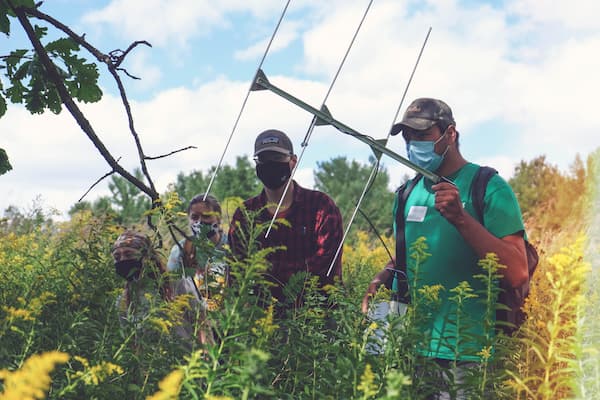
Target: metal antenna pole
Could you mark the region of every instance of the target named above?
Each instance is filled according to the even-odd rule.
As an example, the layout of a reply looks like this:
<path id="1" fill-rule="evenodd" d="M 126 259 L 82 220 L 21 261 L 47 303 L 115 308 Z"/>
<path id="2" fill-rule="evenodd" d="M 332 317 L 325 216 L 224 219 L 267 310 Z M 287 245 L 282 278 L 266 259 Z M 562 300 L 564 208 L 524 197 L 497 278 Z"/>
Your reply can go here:
<path id="1" fill-rule="evenodd" d="M 342 249 L 346 238 L 348 234 L 357 212 L 372 182 L 370 181 L 374 180 L 380 164 L 380 157 L 378 157 L 359 199 L 348 223 L 346 229 L 328 270 L 327 276 L 329 276 L 333 268 L 335 261 Z M 427 33 L 408 81 L 396 111 L 389 130 L 385 140 L 387 144 L 390 136 L 392 128 L 400 112 L 407 93 L 413 78 L 427 42 L 431 32 L 432 28 L 430 27 Z"/>
<path id="2" fill-rule="evenodd" d="M 279 201 L 268 228 L 265 234 L 265 238 L 267 238 L 276 219 L 290 185 L 303 157 L 305 151 L 308 145 L 308 142 L 317 123 L 317 117 L 314 115 L 301 146 L 302 150 L 295 165 L 290 177 L 287 182 L 281 197 Z M 374 0 L 370 0 L 366 9 L 360 21 L 348 46 L 341 62 L 336 72 L 325 96 L 322 103 L 321 109 L 324 108 L 329 96 L 353 45 L 358 34 L 366 18 L 372 4 Z"/>
<path id="3" fill-rule="evenodd" d="M 258 72 L 260 71 L 276 35 L 287 10 L 291 0 L 288 0 L 285 5 L 280 17 L 275 28 L 262 57 L 254 75 L 254 77 L 244 99 L 241 107 L 234 124 L 216 168 L 212 175 L 208 186 L 204 194 L 203 202 L 204 202 L 212 187 L 215 178 L 222 164 L 225 155 L 227 151 L 242 114 L 244 110 Z"/>
<path id="4" fill-rule="evenodd" d="M 259 72 L 256 83 L 257 87 L 269 90 L 316 116 L 318 119 L 317 124 L 329 124 L 336 128 L 341 132 L 349 135 L 369 145 L 377 157 L 379 157 L 384 154 L 419 173 L 434 183 L 442 181 L 454 184 L 450 179 L 436 174 L 424 168 L 386 147 L 384 143 L 385 139 L 377 140 L 359 132 L 349 126 L 334 118 L 327 111 L 323 111 L 313 107 L 298 98 L 270 83 L 262 71 Z"/>

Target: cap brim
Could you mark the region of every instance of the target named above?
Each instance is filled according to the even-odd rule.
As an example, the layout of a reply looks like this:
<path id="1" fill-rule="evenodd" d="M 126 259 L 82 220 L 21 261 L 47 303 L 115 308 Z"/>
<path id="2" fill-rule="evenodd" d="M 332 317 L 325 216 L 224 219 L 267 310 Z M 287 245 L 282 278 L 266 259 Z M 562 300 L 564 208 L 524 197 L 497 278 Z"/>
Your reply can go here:
<path id="1" fill-rule="evenodd" d="M 402 131 L 404 127 L 408 127 L 418 131 L 430 129 L 437 121 L 432 121 L 428 119 L 420 118 L 409 118 L 404 120 L 399 123 L 393 125 L 392 129 L 390 134 L 393 136 L 396 135 Z"/>
<path id="2" fill-rule="evenodd" d="M 255 151 L 254 156 L 256 156 L 266 151 L 272 151 L 287 155 L 291 155 L 291 152 L 288 150 L 280 148 L 282 147 L 272 146 L 267 146 L 269 147 L 264 147 L 260 149 L 257 151 Z"/>

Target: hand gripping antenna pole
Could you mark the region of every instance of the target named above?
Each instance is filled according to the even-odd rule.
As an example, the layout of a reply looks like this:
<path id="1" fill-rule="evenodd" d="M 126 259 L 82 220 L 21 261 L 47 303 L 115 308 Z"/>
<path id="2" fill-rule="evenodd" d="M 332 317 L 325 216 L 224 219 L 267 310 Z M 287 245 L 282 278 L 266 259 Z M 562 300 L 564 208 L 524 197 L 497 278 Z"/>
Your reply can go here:
<path id="1" fill-rule="evenodd" d="M 244 99 L 232 129 L 218 163 L 212 175 L 204 195 L 203 201 L 205 201 L 212 187 L 215 178 L 222 164 L 225 155 L 227 151 L 242 114 L 244 110 L 251 91 L 257 76 L 260 71 L 276 35 L 287 10 L 291 0 L 288 0 L 285 5 L 280 17 L 273 32 L 263 55 L 257 68 L 253 79 Z"/>

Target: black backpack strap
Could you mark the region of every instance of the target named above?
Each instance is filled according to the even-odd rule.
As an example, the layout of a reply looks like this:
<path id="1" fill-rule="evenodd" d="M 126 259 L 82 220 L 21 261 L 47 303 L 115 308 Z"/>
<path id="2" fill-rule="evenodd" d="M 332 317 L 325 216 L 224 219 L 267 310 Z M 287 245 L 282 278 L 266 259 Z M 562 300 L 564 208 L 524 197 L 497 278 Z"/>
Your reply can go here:
<path id="1" fill-rule="evenodd" d="M 481 166 L 476 173 L 471 184 L 470 190 L 471 192 L 471 197 L 478 221 L 483 225 L 484 223 L 484 201 L 487 185 L 490 179 L 499 172 L 495 169 L 487 166 Z"/>
<path id="2" fill-rule="evenodd" d="M 418 173 L 412 180 L 408 181 L 398 189 L 398 202 L 396 210 L 396 256 L 394 270 L 392 277 L 392 282 L 385 286 L 389 286 L 396 293 L 392 293 L 392 298 L 406 304 L 410 303 L 410 297 L 407 271 L 406 248 L 405 231 L 404 233 L 405 223 L 404 210 L 407 199 L 414 187 L 423 176 Z M 396 279 L 397 287 L 393 285 L 394 278 Z"/>
<path id="3" fill-rule="evenodd" d="M 500 286 L 502 290 L 497 301 L 508 308 L 496 310 L 496 320 L 502 323 L 497 327 L 510 335 L 525 321 L 526 316 L 522 309 L 525 299 L 529 293 L 529 281 L 535 271 L 538 261 L 538 255 L 535 247 L 525 240 L 525 246 L 528 264 L 529 280 L 518 288 L 512 288 L 500 282 Z M 483 224 L 484 202 L 485 193 L 489 180 L 498 172 L 490 167 L 480 167 L 473 180 L 471 187 L 471 198 L 479 221 Z"/>
<path id="4" fill-rule="evenodd" d="M 406 273 L 407 268 L 405 234 L 404 230 L 405 226 L 404 210 L 407 199 L 413 189 L 422 177 L 422 174 L 417 174 L 413 179 L 408 181 L 398 189 L 398 201 L 396 213 L 396 268 Z"/>

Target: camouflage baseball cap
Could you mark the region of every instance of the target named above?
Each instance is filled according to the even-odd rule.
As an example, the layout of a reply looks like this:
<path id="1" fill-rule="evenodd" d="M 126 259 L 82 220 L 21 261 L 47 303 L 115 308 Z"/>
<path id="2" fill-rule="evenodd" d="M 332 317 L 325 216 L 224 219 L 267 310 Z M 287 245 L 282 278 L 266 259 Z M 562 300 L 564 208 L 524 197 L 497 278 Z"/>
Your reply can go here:
<path id="1" fill-rule="evenodd" d="M 139 250 L 142 255 L 147 254 L 152 247 L 152 243 L 148 237 L 142 233 L 132 230 L 126 230 L 117 238 L 113 245 L 112 249 L 113 253 L 117 248 L 126 247 Z"/>
<path id="2" fill-rule="evenodd" d="M 287 135 L 281 131 L 272 129 L 261 132 L 256 139 L 254 157 L 265 151 L 273 151 L 289 155 L 293 155 L 293 146 L 291 141 Z"/>
<path id="3" fill-rule="evenodd" d="M 419 131 L 429 129 L 438 122 L 442 122 L 446 124 L 455 124 L 451 109 L 446 103 L 440 100 L 431 98 L 420 98 L 413 101 L 409 106 L 404 114 L 402 121 L 392 126 L 391 135 L 395 135 L 402 131 L 405 126 Z"/>

